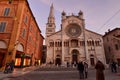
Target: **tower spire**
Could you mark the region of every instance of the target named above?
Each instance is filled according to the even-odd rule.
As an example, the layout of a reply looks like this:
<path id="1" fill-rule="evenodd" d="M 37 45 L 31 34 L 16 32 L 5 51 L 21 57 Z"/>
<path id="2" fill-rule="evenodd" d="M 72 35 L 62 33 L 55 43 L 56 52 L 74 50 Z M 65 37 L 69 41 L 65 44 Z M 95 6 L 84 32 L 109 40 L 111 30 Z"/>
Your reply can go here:
<path id="1" fill-rule="evenodd" d="M 52 2 L 50 9 L 49 17 L 54 17 L 54 7 Z"/>
<path id="2" fill-rule="evenodd" d="M 56 29 L 55 23 L 54 10 L 53 4 L 51 4 L 50 8 L 50 12 L 48 17 L 48 21 L 46 27 L 46 36 L 51 35 L 49 34 L 55 33 L 55 27 Z"/>

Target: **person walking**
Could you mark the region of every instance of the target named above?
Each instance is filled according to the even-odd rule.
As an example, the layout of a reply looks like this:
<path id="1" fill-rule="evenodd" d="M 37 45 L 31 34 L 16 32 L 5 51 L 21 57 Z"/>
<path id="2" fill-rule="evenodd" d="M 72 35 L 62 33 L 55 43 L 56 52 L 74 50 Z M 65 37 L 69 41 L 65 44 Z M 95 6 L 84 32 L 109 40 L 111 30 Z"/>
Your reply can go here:
<path id="1" fill-rule="evenodd" d="M 111 71 L 114 73 L 118 72 L 117 71 L 117 64 L 114 60 L 111 64 Z"/>
<path id="2" fill-rule="evenodd" d="M 10 63 L 6 63 L 5 70 L 4 71 L 5 75 L 6 73 L 10 73 L 11 71 Z"/>
<path id="3" fill-rule="evenodd" d="M 11 68 L 11 72 L 15 71 L 14 70 L 15 62 L 13 59 L 10 64 Z"/>
<path id="4" fill-rule="evenodd" d="M 96 80 L 105 80 L 104 73 L 105 68 L 104 64 L 100 61 L 98 60 L 95 66 L 96 72 Z"/>
<path id="5" fill-rule="evenodd" d="M 84 66 L 82 62 L 79 62 L 77 68 L 79 72 L 80 79 L 84 79 Z"/>
<path id="6" fill-rule="evenodd" d="M 84 64 L 84 75 L 86 79 L 88 76 L 88 65 L 85 61 Z"/>

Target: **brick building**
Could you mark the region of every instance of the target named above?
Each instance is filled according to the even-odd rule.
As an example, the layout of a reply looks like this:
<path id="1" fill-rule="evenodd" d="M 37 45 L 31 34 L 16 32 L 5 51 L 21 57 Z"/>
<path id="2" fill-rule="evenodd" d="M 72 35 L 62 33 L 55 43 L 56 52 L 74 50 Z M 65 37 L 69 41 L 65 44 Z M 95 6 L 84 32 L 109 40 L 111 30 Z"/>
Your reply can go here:
<path id="1" fill-rule="evenodd" d="M 105 52 L 106 58 L 106 62 L 109 63 L 113 60 L 117 62 L 118 62 L 119 66 L 120 64 L 120 28 L 116 28 L 112 30 L 108 30 L 108 33 L 107 31 L 103 37 Z"/>
<path id="2" fill-rule="evenodd" d="M 36 63 L 40 63 L 42 53 L 42 49 L 43 41 L 44 37 L 42 36 L 41 31 L 39 28 L 38 24 L 37 24 L 33 14 L 30 8 L 27 0 L 0 0 L 0 67 L 2 67 L 8 62 L 12 60 L 15 60 L 15 66 L 18 67 L 24 67 L 34 65 Z"/>

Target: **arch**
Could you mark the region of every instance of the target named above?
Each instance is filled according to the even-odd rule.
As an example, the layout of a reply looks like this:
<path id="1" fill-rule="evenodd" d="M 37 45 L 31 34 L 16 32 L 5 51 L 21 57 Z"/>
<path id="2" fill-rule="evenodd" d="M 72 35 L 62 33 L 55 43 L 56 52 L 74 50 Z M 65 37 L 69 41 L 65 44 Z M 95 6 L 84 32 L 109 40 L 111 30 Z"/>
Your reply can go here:
<path id="1" fill-rule="evenodd" d="M 60 55 L 56 55 L 56 58 L 60 58 Z"/>
<path id="2" fill-rule="evenodd" d="M 71 46 L 74 47 L 78 47 L 78 42 L 80 42 L 76 39 L 72 39 L 71 42 Z"/>
<path id="3" fill-rule="evenodd" d="M 0 48 L 2 48 L 6 49 L 7 47 L 7 45 L 5 41 L 0 40 Z"/>
<path id="4" fill-rule="evenodd" d="M 55 42 L 55 46 L 57 47 L 61 47 L 62 45 L 62 41 L 59 39 L 58 38 Z"/>
<path id="5" fill-rule="evenodd" d="M 100 41 L 101 43 L 101 39 L 99 38 L 97 38 L 96 41 Z"/>
<path id="6" fill-rule="evenodd" d="M 99 38 L 98 37 L 95 41 L 95 45 L 98 46 L 100 46 L 101 42 L 101 39 Z"/>
<path id="7" fill-rule="evenodd" d="M 61 65 L 61 56 L 60 55 L 56 55 L 55 64 L 56 65 Z"/>
<path id="8" fill-rule="evenodd" d="M 95 62 L 94 55 L 92 53 L 90 56 L 90 62 L 91 66 L 95 66 Z"/>
<path id="9" fill-rule="evenodd" d="M 24 47 L 20 42 L 17 46 L 16 50 L 23 52 L 24 52 Z"/>
<path id="10" fill-rule="evenodd" d="M 52 47 L 54 46 L 54 41 L 53 40 L 49 40 L 49 46 Z"/>
<path id="11" fill-rule="evenodd" d="M 80 41 L 79 39 L 79 44 L 80 46 L 84 46 L 85 44 L 85 42 L 82 38 Z"/>
<path id="12" fill-rule="evenodd" d="M 64 46 L 67 47 L 69 46 L 69 40 L 64 40 Z"/>
<path id="13" fill-rule="evenodd" d="M 87 41 L 87 45 L 90 46 L 94 46 L 95 42 L 92 38 L 89 38 Z"/>
<path id="14" fill-rule="evenodd" d="M 78 63 L 78 57 L 79 51 L 75 49 L 73 50 L 72 50 L 71 54 L 72 52 L 72 63 Z"/>

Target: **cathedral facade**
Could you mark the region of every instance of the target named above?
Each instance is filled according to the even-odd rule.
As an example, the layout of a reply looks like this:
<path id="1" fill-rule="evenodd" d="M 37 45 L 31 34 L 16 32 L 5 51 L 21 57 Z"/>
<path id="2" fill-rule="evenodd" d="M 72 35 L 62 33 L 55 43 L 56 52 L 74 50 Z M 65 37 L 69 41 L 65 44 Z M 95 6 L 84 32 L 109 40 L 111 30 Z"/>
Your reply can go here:
<path id="1" fill-rule="evenodd" d="M 61 25 L 61 30 L 60 30 L 56 32 L 55 29 L 56 29 L 54 13 L 54 8 L 51 4 L 50 11 L 47 24 L 46 25 L 46 37 L 45 41 L 47 48 L 47 55 L 46 62 L 49 63 L 53 63 L 55 65 L 65 65 L 67 63 L 72 63 L 70 64 L 76 63 L 80 61 L 84 61 L 88 63 L 90 67 L 91 66 L 94 66 L 97 60 L 101 60 L 104 63 L 106 63 L 105 59 L 103 43 L 102 35 L 99 34 L 89 30 L 85 29 L 85 19 L 83 17 L 83 12 L 81 11 L 77 14 L 79 15 L 70 14 L 72 15 L 67 16 L 65 12 L 63 11 L 61 15 L 62 16 Z"/>

